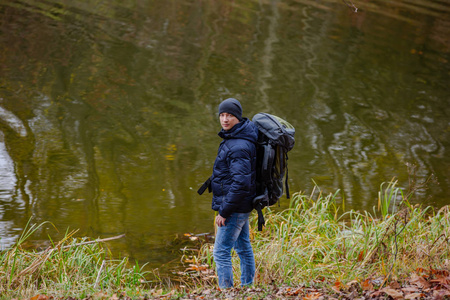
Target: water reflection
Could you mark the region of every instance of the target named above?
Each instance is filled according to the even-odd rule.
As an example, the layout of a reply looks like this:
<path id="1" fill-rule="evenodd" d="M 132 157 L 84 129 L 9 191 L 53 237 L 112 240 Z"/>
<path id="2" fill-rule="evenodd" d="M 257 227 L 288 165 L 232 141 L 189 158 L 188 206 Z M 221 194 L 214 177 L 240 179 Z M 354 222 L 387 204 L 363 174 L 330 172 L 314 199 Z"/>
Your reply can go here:
<path id="1" fill-rule="evenodd" d="M 371 210 L 375 204 L 379 185 L 395 176 L 406 190 L 409 179 L 407 164 L 414 165 L 416 180 L 425 180 L 434 173 L 439 184 L 431 184 L 429 190 L 421 189 L 411 201 L 439 206 L 448 204 L 449 178 L 449 52 L 449 6 L 440 2 L 354 2 L 358 9 L 356 15 L 340 1 L 175 1 L 89 1 L 0 1 L 0 129 L 2 133 L 0 143 L 0 232 L 2 245 L 10 245 L 31 217 L 35 222 L 52 221 L 61 232 L 45 226 L 34 237 L 36 243 L 50 235 L 59 238 L 68 227 L 95 238 L 127 233 L 127 238 L 110 244 L 116 253 L 151 262 L 153 267 L 175 259 L 179 253 L 172 241 L 176 234 L 187 232 L 212 232 L 212 217 L 209 197 L 196 195 L 197 188 L 210 174 L 218 144 L 216 106 L 225 97 L 240 98 L 247 117 L 264 110 L 285 118 L 296 127 L 298 143 L 288 159 L 291 190 L 312 191 L 315 180 L 326 193 L 342 189 L 340 198 L 348 208 Z"/>
<path id="2" fill-rule="evenodd" d="M 2 250 L 14 243 L 17 238 L 17 234 L 20 232 L 20 228 L 16 228 L 13 220 L 5 220 L 4 216 L 7 212 L 17 210 L 23 209 L 23 203 L 21 203 L 15 199 L 17 195 L 16 185 L 17 181 L 14 170 L 14 163 L 11 159 L 4 145 L 4 135 L 0 131 L 0 229 L 1 235 L 0 246 L 0 250 Z"/>

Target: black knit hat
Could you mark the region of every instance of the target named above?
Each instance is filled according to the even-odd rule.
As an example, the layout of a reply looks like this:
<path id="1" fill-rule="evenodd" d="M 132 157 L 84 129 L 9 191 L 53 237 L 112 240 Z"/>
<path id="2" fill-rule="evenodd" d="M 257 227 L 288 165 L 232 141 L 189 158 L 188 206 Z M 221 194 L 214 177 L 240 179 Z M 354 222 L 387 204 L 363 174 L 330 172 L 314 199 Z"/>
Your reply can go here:
<path id="1" fill-rule="evenodd" d="M 228 113 L 234 115 L 240 122 L 242 119 L 242 108 L 240 102 L 236 99 L 232 98 L 228 98 L 220 103 L 219 108 L 219 115 L 222 113 Z"/>

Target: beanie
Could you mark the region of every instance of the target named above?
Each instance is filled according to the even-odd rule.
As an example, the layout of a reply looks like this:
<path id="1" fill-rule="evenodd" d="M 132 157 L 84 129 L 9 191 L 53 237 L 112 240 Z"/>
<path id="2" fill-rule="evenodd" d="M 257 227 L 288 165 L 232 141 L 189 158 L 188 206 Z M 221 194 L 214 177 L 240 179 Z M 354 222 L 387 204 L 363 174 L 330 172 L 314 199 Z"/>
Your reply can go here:
<path id="1" fill-rule="evenodd" d="M 242 108 L 240 102 L 236 99 L 232 98 L 228 98 L 220 103 L 219 108 L 219 115 L 222 113 L 228 113 L 233 115 L 240 121 L 242 121 Z"/>

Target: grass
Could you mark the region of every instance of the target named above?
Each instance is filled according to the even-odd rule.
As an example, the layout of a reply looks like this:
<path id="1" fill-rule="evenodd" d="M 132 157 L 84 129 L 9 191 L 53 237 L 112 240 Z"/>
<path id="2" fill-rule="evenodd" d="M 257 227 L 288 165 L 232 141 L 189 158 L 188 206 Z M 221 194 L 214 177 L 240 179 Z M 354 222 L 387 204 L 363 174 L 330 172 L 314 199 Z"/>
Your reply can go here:
<path id="1" fill-rule="evenodd" d="M 13 248 L 0 252 L 0 299 L 7 299 L 18 298 L 23 299 L 32 297 L 39 294 L 54 295 L 66 298 L 71 297 L 84 298 L 90 295 L 112 295 L 120 290 L 132 295 L 139 295 L 144 289 L 146 272 L 143 271 L 143 267 L 138 264 L 131 265 L 127 258 L 120 260 L 113 259 L 107 249 L 100 243 L 72 238 L 75 232 L 67 233 L 63 240 L 41 252 L 23 250 L 21 245 L 32 233 L 45 223 L 38 225 L 32 225 L 24 232 Z"/>
<path id="2" fill-rule="evenodd" d="M 341 212 L 335 194 L 324 195 L 318 187 L 309 195 L 298 193 L 293 196 L 289 208 L 280 212 L 265 210 L 266 226 L 262 232 L 256 231 L 257 216 L 252 219 L 252 242 L 257 268 L 255 287 L 251 290 L 227 292 L 229 294 L 218 294 L 212 254 L 212 243 L 203 244 L 197 254 L 192 257 L 181 257 L 190 265 L 182 276 L 184 284 L 176 287 L 159 280 L 158 286 L 150 286 L 147 280 L 150 274 L 136 263 L 130 263 L 127 258 L 116 261 L 102 243 L 73 239 L 74 232 L 67 233 L 64 239 L 41 252 L 23 250 L 21 244 L 44 224 L 28 226 L 14 247 L 0 253 L 0 299 L 28 299 L 36 295 L 50 295 L 63 299 L 73 298 L 78 299 L 130 298 L 134 299 L 199 297 L 203 299 L 222 298 L 241 298 L 256 299 L 278 293 L 281 299 L 279 287 L 285 287 L 282 293 L 288 297 L 303 294 L 317 295 L 326 290 L 335 292 L 356 282 L 361 287 L 369 282 L 379 290 L 394 281 L 403 282 L 417 273 L 427 273 L 424 278 L 434 278 L 432 274 L 447 274 L 449 281 L 450 259 L 450 205 L 438 210 L 411 204 L 394 180 L 380 186 L 378 207 L 372 213 L 355 211 Z M 239 283 L 239 260 L 234 254 L 233 263 L 236 284 Z"/>
<path id="3" fill-rule="evenodd" d="M 299 193 L 294 195 L 289 208 L 278 213 L 266 211 L 266 226 L 263 232 L 252 231 L 252 243 L 257 265 L 256 284 L 264 286 L 270 284 L 279 284 L 314 286 L 332 286 L 338 283 L 345 284 L 356 281 L 361 283 L 368 279 L 378 279 L 378 288 L 385 286 L 390 280 L 401 280 L 419 270 L 435 270 L 449 267 L 450 257 L 450 220 L 449 205 L 436 211 L 432 207 L 423 208 L 417 205 L 411 205 L 401 189 L 396 186 L 396 181 L 381 185 L 378 208 L 373 213 L 352 211 L 340 213 L 335 194 L 323 195 L 318 188 L 309 196 Z M 212 245 L 208 244 L 203 246 L 198 259 L 214 270 L 211 257 Z M 233 267 L 239 271 L 238 257 L 233 255 Z M 235 271 L 235 281 L 239 283 L 239 274 Z M 257 228 L 255 217 L 252 228 Z"/>

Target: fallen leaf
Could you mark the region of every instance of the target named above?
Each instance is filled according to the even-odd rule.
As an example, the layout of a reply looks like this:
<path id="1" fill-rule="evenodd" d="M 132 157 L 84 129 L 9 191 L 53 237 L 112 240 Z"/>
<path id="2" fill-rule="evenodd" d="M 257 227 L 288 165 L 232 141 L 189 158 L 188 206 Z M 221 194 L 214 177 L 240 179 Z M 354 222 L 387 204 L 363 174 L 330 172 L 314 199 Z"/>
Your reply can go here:
<path id="1" fill-rule="evenodd" d="M 403 299 L 403 293 L 397 291 L 397 290 L 389 288 L 385 288 L 380 291 L 387 293 L 385 294 L 387 294 L 391 297 L 395 299 Z"/>
<path id="2" fill-rule="evenodd" d="M 383 292 L 382 290 L 377 290 L 379 291 L 375 291 L 371 293 L 370 294 L 371 298 L 377 297 L 381 295 L 380 294 L 384 293 Z"/>
<path id="3" fill-rule="evenodd" d="M 287 295 L 291 296 L 295 296 L 299 295 L 302 291 L 302 288 L 298 288 L 292 291 L 291 290 L 290 288 L 289 291 L 288 290 Z"/>
<path id="4" fill-rule="evenodd" d="M 433 292 L 434 299 L 444 299 L 444 297 L 449 296 L 450 296 L 450 291 L 446 290 L 441 290 L 437 291 L 437 290 Z"/>
<path id="5" fill-rule="evenodd" d="M 424 273 L 425 271 L 425 269 L 420 267 L 416 269 L 416 272 L 419 273 Z"/>
<path id="6" fill-rule="evenodd" d="M 450 276 L 450 272 L 446 270 L 439 270 L 431 269 L 431 273 L 435 275 L 448 276 Z"/>
<path id="7" fill-rule="evenodd" d="M 198 265 L 192 264 L 188 265 L 191 266 L 184 271 L 193 271 L 191 270 L 198 271 L 206 271 L 208 269 L 208 265 L 204 264 L 205 265 Z"/>
<path id="8" fill-rule="evenodd" d="M 401 286 L 397 281 L 393 281 L 389 283 L 389 287 L 393 289 L 400 289 L 401 287 Z"/>
<path id="9" fill-rule="evenodd" d="M 374 289 L 373 285 L 370 280 L 371 279 L 366 279 L 365 281 L 361 283 L 361 286 L 364 291 L 373 291 Z"/>
<path id="10" fill-rule="evenodd" d="M 50 299 L 48 296 L 39 294 L 40 295 L 37 295 L 31 298 L 30 300 L 46 300 Z"/>
<path id="11" fill-rule="evenodd" d="M 317 292 L 313 292 L 308 294 L 304 297 L 303 296 L 303 300 L 314 300 L 318 299 L 323 296 L 322 293 Z"/>
<path id="12" fill-rule="evenodd" d="M 405 299 L 415 299 L 425 297 L 425 294 L 421 293 L 410 293 L 412 294 L 405 295 Z"/>
<path id="13" fill-rule="evenodd" d="M 442 276 L 438 275 L 436 279 L 430 280 L 430 283 L 437 283 L 443 285 L 449 285 L 450 283 L 450 276 Z"/>
<path id="14" fill-rule="evenodd" d="M 419 292 L 419 291 L 418 287 L 412 286 L 408 287 L 401 288 L 402 291 L 406 293 L 414 293 Z"/>
<path id="15" fill-rule="evenodd" d="M 357 292 L 361 289 L 361 285 L 360 284 L 357 280 L 354 280 L 346 284 L 346 290 L 351 293 L 353 292 Z"/>
<path id="16" fill-rule="evenodd" d="M 425 289 L 430 287 L 430 285 L 426 280 L 426 279 L 421 276 L 416 275 L 418 274 L 413 273 L 410 280 L 410 283 L 414 284 L 421 288 Z"/>
<path id="17" fill-rule="evenodd" d="M 332 288 L 335 292 L 340 293 L 341 289 L 345 288 L 344 287 L 342 283 L 338 280 L 334 283 L 334 286 Z"/>

